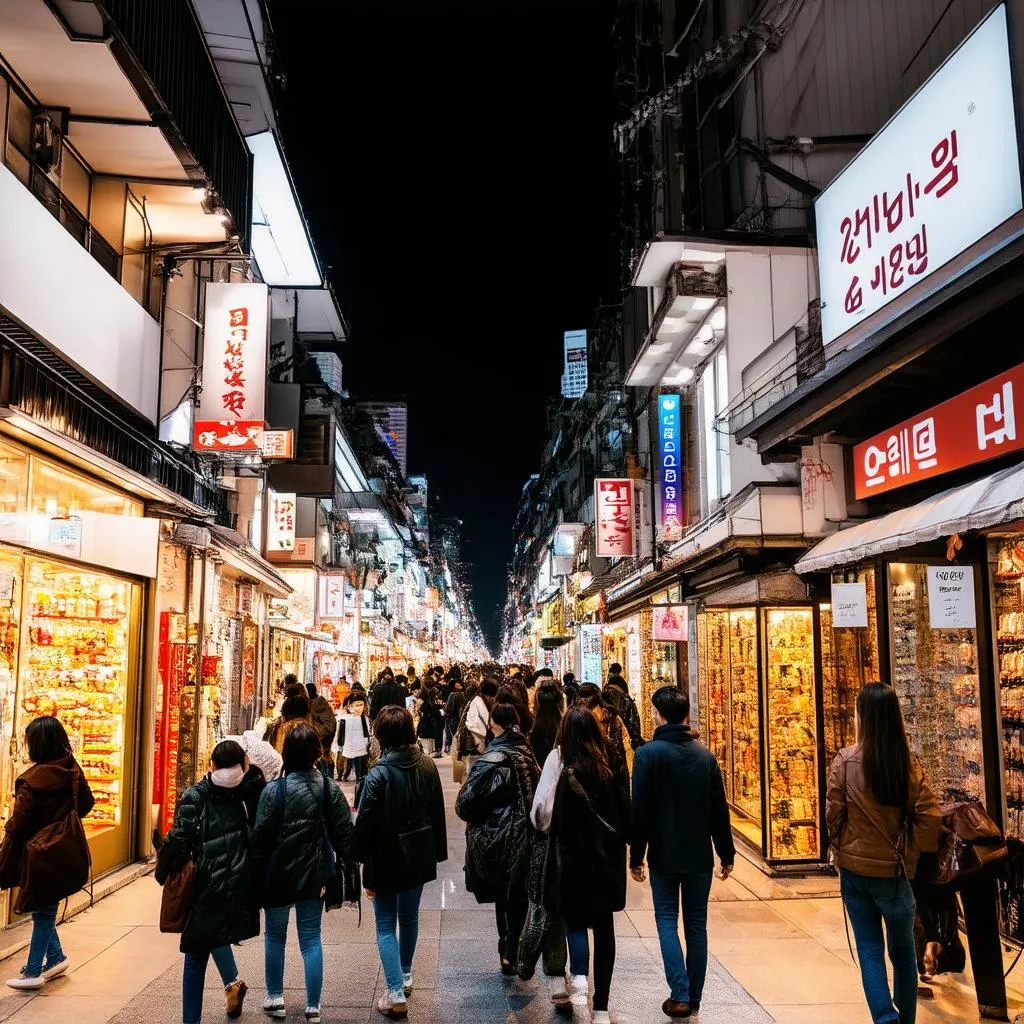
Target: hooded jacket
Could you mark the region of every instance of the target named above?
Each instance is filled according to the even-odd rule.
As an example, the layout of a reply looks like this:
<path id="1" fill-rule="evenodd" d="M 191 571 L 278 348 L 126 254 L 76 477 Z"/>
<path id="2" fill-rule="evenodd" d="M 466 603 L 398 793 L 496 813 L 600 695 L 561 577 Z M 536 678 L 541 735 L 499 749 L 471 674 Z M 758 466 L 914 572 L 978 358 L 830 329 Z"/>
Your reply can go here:
<path id="1" fill-rule="evenodd" d="M 70 752 L 62 760 L 32 764 L 15 782 L 15 799 L 13 809 L 5 827 L 5 836 L 0 852 L 0 888 L 10 889 L 21 884 L 22 855 L 25 845 L 44 828 L 66 817 L 72 806 L 72 787 L 77 779 L 77 809 L 80 817 L 85 817 L 93 808 L 95 800 L 81 768 Z M 23 890 L 21 900 L 22 906 L 34 908 L 58 902 L 47 894 Z"/>
<path id="2" fill-rule="evenodd" d="M 239 787 L 228 788 L 215 785 L 209 775 L 183 793 L 179 799 L 173 824 L 158 852 L 155 876 L 160 884 L 191 857 L 197 862 L 192 911 L 180 940 L 180 950 L 185 953 L 202 953 L 259 935 L 260 925 L 257 892 L 254 880 L 250 840 L 250 822 L 265 784 L 259 769 L 250 768 Z"/>
<path id="3" fill-rule="evenodd" d="M 447 860 L 447 839 L 444 800 L 440 779 L 433 759 L 425 756 L 417 745 L 388 751 L 368 770 L 360 795 L 354 842 L 357 859 L 363 864 L 363 885 L 373 892 L 400 892 L 436 878 L 436 864 Z M 433 858 L 434 870 L 422 872 L 430 877 L 420 877 L 416 867 L 403 852 L 403 838 L 430 827 L 433 851 L 420 850 L 424 863 Z M 426 840 L 421 832 L 417 842 Z"/>
<path id="4" fill-rule="evenodd" d="M 528 741 L 517 728 L 509 728 L 496 737 L 474 764 L 457 797 L 455 812 L 466 824 L 466 886 L 480 903 L 493 902 L 513 883 L 525 880 L 532 841 L 532 827 L 529 816 L 540 771 Z"/>
<path id="5" fill-rule="evenodd" d="M 328 842 L 338 857 L 351 858 L 352 852 L 353 824 L 348 802 L 336 784 L 316 769 L 311 771 L 293 772 L 268 784 L 260 799 L 253 834 L 253 848 L 257 882 L 262 888 L 262 906 L 267 907 L 287 906 L 303 900 L 318 899 L 333 870 L 327 847 Z"/>
<path id="6" fill-rule="evenodd" d="M 844 749 L 836 756 L 830 772 L 827 792 L 826 817 L 831 845 L 835 851 L 837 866 L 860 875 L 871 877 L 894 877 L 897 873 L 898 858 L 896 850 L 903 815 L 900 808 L 880 804 L 871 793 L 865 780 L 862 750 L 858 744 Z M 937 799 L 916 756 L 912 755 L 909 794 L 910 811 L 908 837 L 904 858 L 907 878 L 914 879 L 920 853 L 936 851 L 942 832 L 942 818 Z"/>

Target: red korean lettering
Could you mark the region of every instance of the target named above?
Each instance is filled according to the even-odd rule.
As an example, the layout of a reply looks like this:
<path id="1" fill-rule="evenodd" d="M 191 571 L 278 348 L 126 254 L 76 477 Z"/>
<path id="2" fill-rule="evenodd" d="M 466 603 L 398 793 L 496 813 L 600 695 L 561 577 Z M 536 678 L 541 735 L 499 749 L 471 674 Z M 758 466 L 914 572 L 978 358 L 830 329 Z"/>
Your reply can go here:
<path id="1" fill-rule="evenodd" d="M 236 370 L 226 375 L 224 379 L 224 385 L 234 388 L 245 388 L 246 384 L 246 379 L 242 370 Z"/>
<path id="2" fill-rule="evenodd" d="M 236 371 L 244 369 L 244 359 L 239 355 L 229 355 L 224 361 L 223 365 L 226 371 Z"/>
<path id="3" fill-rule="evenodd" d="M 853 240 L 853 220 L 848 216 L 842 220 L 840 229 L 843 236 L 843 240 L 841 252 L 841 261 L 852 265 L 857 259 L 860 253 L 860 249 Z"/>
<path id="4" fill-rule="evenodd" d="M 242 342 L 246 341 L 249 333 L 248 328 L 236 328 L 229 331 L 229 336 L 232 338 L 236 338 Z"/>
<path id="5" fill-rule="evenodd" d="M 845 313 L 852 314 L 858 311 L 861 307 L 863 303 L 863 291 L 860 285 L 860 280 L 858 276 L 854 275 L 846 294 L 844 302 Z"/>
<path id="6" fill-rule="evenodd" d="M 927 269 L 928 264 L 927 245 L 926 225 L 922 224 L 921 229 L 906 242 L 907 274 L 916 276 L 923 274 Z"/>
<path id="7" fill-rule="evenodd" d="M 931 157 L 932 164 L 938 173 L 932 179 L 924 188 L 925 194 L 930 194 L 935 190 L 935 198 L 941 198 L 958 183 L 959 175 L 956 159 L 958 155 L 957 134 L 954 128 L 948 138 L 941 139 L 932 150 Z"/>
<path id="8" fill-rule="evenodd" d="M 225 347 L 225 351 L 227 355 L 243 358 L 243 346 L 241 342 L 237 342 L 227 341 Z"/>
<path id="9" fill-rule="evenodd" d="M 247 306 L 229 310 L 229 325 L 232 327 L 241 327 L 248 326 L 248 316 L 249 312 Z"/>
<path id="10" fill-rule="evenodd" d="M 902 287 L 905 279 L 903 265 L 903 259 L 904 249 L 902 243 L 898 243 L 891 249 L 889 257 L 889 284 L 894 290 Z"/>
<path id="11" fill-rule="evenodd" d="M 885 256 L 873 265 L 873 270 L 871 283 L 871 287 L 873 291 L 881 290 L 884 296 L 888 291 L 888 279 Z"/>
<path id="12" fill-rule="evenodd" d="M 233 390 L 222 395 L 222 403 L 224 408 L 238 417 L 244 408 L 246 397 L 243 391 Z"/>

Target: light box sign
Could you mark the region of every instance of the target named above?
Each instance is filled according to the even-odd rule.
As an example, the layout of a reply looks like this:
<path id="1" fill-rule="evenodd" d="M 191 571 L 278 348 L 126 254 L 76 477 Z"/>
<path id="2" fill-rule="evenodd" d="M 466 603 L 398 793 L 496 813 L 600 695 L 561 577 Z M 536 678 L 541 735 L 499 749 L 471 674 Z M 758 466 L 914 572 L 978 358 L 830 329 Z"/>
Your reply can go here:
<path id="1" fill-rule="evenodd" d="M 1001 4 L 984 20 L 815 201 L 823 342 L 828 344 L 957 256 L 1021 209 L 1022 199 L 1006 10 Z"/>
<path id="2" fill-rule="evenodd" d="M 653 606 L 653 639 L 657 642 L 688 642 L 688 609 L 686 605 L 670 604 Z"/>
<path id="3" fill-rule="evenodd" d="M 596 556 L 601 557 L 633 556 L 635 545 L 634 535 L 635 523 L 632 479 L 626 478 L 597 478 L 595 484 Z"/>
<path id="4" fill-rule="evenodd" d="M 206 286 L 202 391 L 194 432 L 195 448 L 207 451 L 259 451 L 265 419 L 265 401 L 268 335 L 268 288 L 264 284 L 210 282 Z M 238 442 L 237 437 L 249 438 L 251 445 Z M 225 424 L 231 425 L 235 430 L 225 429 Z"/>
<path id="5" fill-rule="evenodd" d="M 660 521 L 664 541 L 676 540 L 681 536 L 683 521 L 681 482 L 681 442 L 682 408 L 681 397 L 677 394 L 667 394 L 658 397 L 658 442 L 659 464 Z"/>
<path id="6" fill-rule="evenodd" d="M 863 442 L 854 448 L 855 496 L 858 500 L 1021 450 L 1024 446 L 1024 435 L 1017 431 L 1017 420 L 1024 416 L 1024 364 L 1020 364 Z"/>
<path id="7" fill-rule="evenodd" d="M 295 549 L 296 531 L 296 511 L 297 497 L 295 493 L 275 492 L 271 491 L 268 512 L 267 539 L 267 551 L 272 553 L 277 552 L 291 552 Z"/>
<path id="8" fill-rule="evenodd" d="M 346 576 L 338 574 L 331 575 L 325 574 L 320 576 L 320 618 L 334 620 L 343 618 L 345 614 L 346 602 Z"/>
<path id="9" fill-rule="evenodd" d="M 576 399 L 583 397 L 587 390 L 588 382 L 587 330 L 564 332 L 564 367 L 562 379 L 562 395 L 567 398 Z"/>
<path id="10" fill-rule="evenodd" d="M 598 624 L 585 624 L 580 627 L 580 651 L 581 655 L 580 674 L 581 682 L 586 683 L 600 684 L 602 680 L 602 626 Z"/>

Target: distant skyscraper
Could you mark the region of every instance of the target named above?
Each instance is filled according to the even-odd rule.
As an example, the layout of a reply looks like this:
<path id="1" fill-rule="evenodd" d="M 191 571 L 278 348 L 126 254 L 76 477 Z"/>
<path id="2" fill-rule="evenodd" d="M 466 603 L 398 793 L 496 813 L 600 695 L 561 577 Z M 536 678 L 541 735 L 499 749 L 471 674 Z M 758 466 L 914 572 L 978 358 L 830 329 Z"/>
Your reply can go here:
<path id="1" fill-rule="evenodd" d="M 389 447 L 399 463 L 403 476 L 407 476 L 407 450 L 408 408 L 405 402 L 363 402 L 358 405 L 370 414 L 382 429 Z"/>

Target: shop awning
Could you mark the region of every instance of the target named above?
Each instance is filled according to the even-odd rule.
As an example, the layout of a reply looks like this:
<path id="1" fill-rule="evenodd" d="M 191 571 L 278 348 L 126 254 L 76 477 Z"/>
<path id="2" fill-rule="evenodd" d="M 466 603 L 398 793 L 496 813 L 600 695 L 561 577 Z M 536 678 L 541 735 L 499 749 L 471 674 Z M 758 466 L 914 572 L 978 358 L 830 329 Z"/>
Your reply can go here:
<path id="1" fill-rule="evenodd" d="M 952 488 L 918 504 L 842 530 L 820 542 L 795 564 L 797 572 L 804 574 L 856 563 L 889 552 L 936 540 L 951 534 L 994 527 L 1024 517 L 1024 462 L 967 484 Z"/>
<path id="2" fill-rule="evenodd" d="M 234 530 L 211 524 L 210 529 L 213 544 L 222 559 L 241 573 L 251 578 L 261 585 L 271 596 L 286 598 L 292 591 L 292 587 L 278 573 L 272 565 L 255 552 L 241 534 Z"/>

